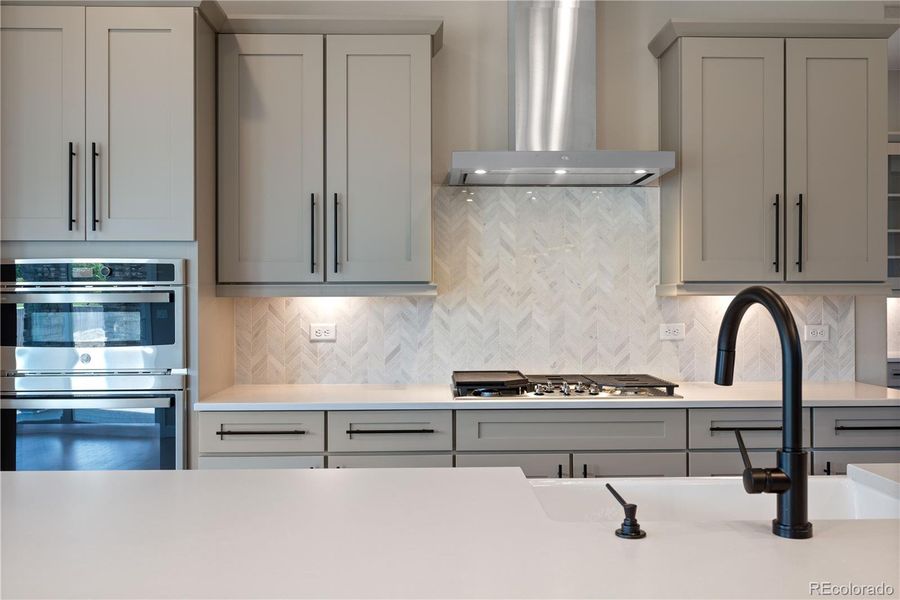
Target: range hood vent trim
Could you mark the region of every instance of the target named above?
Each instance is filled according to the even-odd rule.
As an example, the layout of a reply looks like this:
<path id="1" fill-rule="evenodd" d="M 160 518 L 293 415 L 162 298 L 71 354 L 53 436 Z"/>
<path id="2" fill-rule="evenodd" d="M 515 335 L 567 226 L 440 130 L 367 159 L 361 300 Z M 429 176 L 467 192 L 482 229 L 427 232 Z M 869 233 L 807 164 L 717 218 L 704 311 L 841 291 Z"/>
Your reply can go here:
<path id="1" fill-rule="evenodd" d="M 452 152 L 449 185 L 608 186 L 638 186 L 652 183 L 675 166 L 674 152 L 597 150 L 596 121 L 597 110 L 596 27 L 595 3 L 591 0 L 509 0 L 508 5 L 508 150 Z"/>
<path id="2" fill-rule="evenodd" d="M 448 185 L 497 186 L 511 185 L 532 186 L 566 186 L 633 187 L 650 184 L 675 167 L 675 153 L 670 151 L 628 151 L 597 150 L 593 151 L 479 151 L 453 152 Z"/>

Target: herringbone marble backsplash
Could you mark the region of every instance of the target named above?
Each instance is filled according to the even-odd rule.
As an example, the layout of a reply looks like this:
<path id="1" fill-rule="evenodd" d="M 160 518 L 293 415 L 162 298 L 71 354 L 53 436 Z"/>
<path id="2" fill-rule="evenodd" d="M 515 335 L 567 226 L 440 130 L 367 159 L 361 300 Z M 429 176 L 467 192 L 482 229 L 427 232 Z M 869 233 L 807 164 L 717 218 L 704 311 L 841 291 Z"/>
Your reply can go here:
<path id="1" fill-rule="evenodd" d="M 658 279 L 659 226 L 658 191 L 654 188 L 535 188 L 440 188 L 434 191 L 434 275 L 440 291 L 436 298 L 293 298 L 241 299 L 236 302 L 236 379 L 238 383 L 449 382 L 452 370 L 517 368 L 529 372 L 644 372 L 680 380 L 712 380 L 718 327 L 729 297 L 656 298 L 654 287 Z M 829 324 L 830 342 L 803 344 L 805 378 L 821 381 L 854 379 L 854 301 L 852 297 L 792 297 L 787 300 L 799 324 Z M 756 306 L 748 312 L 740 333 L 736 377 L 743 380 L 773 380 L 780 376 L 780 351 L 772 320 Z M 337 343 L 308 342 L 309 323 L 336 322 Z M 686 338 L 679 342 L 659 341 L 659 324 L 685 322 Z"/>

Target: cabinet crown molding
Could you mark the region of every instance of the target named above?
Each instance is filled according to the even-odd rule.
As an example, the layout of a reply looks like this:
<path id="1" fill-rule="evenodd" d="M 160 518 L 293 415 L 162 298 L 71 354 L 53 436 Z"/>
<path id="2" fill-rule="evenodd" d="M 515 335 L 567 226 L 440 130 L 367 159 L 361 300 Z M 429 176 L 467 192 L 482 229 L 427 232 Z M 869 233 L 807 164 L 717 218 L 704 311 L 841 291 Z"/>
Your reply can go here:
<path id="1" fill-rule="evenodd" d="M 833 38 L 888 39 L 900 26 L 891 20 L 789 20 L 767 21 L 728 20 L 670 19 L 660 30 L 648 44 L 649 51 L 658 58 L 680 37 L 743 37 L 802 38 Z"/>

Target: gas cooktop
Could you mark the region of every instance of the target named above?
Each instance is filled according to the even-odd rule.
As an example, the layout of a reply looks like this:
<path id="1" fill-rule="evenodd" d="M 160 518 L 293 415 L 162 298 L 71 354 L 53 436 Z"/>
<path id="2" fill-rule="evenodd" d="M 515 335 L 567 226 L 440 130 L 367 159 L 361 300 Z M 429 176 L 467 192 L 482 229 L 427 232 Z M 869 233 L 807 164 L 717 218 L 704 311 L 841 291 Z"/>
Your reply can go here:
<path id="1" fill-rule="evenodd" d="M 644 374 L 574 374 L 524 375 L 518 371 L 455 371 L 453 375 L 454 393 L 456 397 L 560 398 L 659 397 L 676 397 L 674 391 L 676 384 Z"/>

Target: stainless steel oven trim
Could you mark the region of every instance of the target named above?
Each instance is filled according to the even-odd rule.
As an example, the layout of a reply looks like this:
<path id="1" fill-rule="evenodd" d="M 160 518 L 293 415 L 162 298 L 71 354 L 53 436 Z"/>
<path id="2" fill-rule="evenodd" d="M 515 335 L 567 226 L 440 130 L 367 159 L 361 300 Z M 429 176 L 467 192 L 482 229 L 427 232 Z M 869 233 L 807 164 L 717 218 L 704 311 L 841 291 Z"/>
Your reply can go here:
<path id="1" fill-rule="evenodd" d="M 107 391 L 112 393 L 133 392 L 179 391 L 185 389 L 185 377 L 183 373 L 103 373 L 81 374 L 30 374 L 18 373 L 12 376 L 0 377 L 0 392 L 16 392 L 24 394 L 43 393 L 53 393 L 92 392 Z"/>
<path id="2" fill-rule="evenodd" d="M 186 365 L 185 348 L 185 288 L 176 286 L 153 287 L 154 292 L 174 296 L 175 314 L 175 343 L 170 346 L 102 347 L 46 348 L 25 348 L 3 347 L 0 351 L 0 361 L 3 371 L 76 372 L 96 371 L 184 369 Z M 119 287 L 114 294 L 124 293 L 147 294 L 147 288 Z M 99 298 L 111 295 L 94 287 L 87 302 L 100 302 Z M 36 294 L 46 294 L 50 296 L 66 296 L 55 289 L 39 290 L 27 290 Z M 79 293 L 87 289 L 79 285 Z"/>
<path id="3" fill-rule="evenodd" d="M 128 258 L 105 259 L 101 258 L 53 259 L 39 259 L 8 259 L 0 260 L 0 264 L 72 264 L 89 263 L 122 264 L 132 263 L 137 264 L 174 264 L 174 281 L 156 281 L 138 282 L 142 285 L 185 286 L 185 276 L 184 259 L 150 259 Z M 54 287 L 78 285 L 77 282 L 42 282 L 38 284 L 43 287 Z M 86 282 L 93 286 L 106 287 L 120 285 L 128 285 L 128 282 L 93 282 Z M 2 285 L 6 287 L 33 286 L 37 282 L 24 282 L 20 284 L 13 282 L 7 282 Z"/>
<path id="4" fill-rule="evenodd" d="M 160 303 L 169 301 L 171 292 L 138 290 L 130 291 L 117 288 L 112 292 L 93 290 L 68 290 L 64 291 L 48 290 L 6 291 L 0 298 L 0 304 L 29 303 L 57 304 L 78 303 Z"/>
<path id="5" fill-rule="evenodd" d="M 173 404 L 176 411 L 175 420 L 175 470 L 183 470 L 185 461 L 185 448 L 184 439 L 185 413 L 184 392 L 180 390 L 161 392 L 117 392 L 97 391 L 62 394 L 55 392 L 15 393 L 4 393 L 0 398 L 0 409 L 7 410 L 45 408 L 83 408 L 87 409 L 102 408 L 170 408 Z"/>

